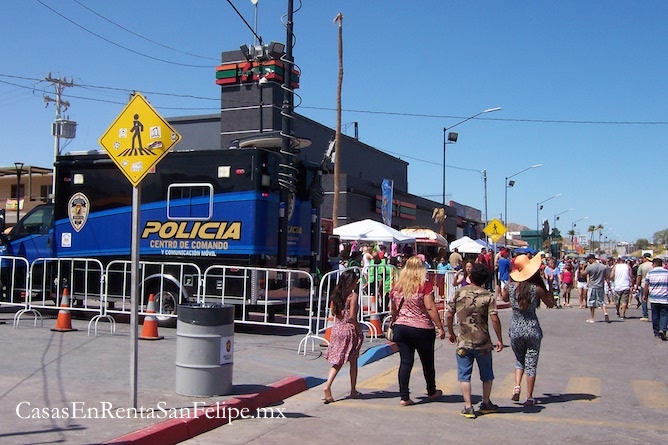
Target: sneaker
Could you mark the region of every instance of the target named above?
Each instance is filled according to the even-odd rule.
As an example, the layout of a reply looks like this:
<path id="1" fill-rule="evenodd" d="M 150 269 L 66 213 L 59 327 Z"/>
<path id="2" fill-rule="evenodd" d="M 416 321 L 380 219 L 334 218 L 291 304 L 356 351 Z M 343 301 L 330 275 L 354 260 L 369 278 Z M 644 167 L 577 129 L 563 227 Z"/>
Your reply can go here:
<path id="1" fill-rule="evenodd" d="M 642 317 L 638 320 L 645 322 L 649 322 L 649 318 L 647 317 Z"/>
<path id="2" fill-rule="evenodd" d="M 668 341 L 668 338 L 666 337 L 666 333 L 662 331 L 659 331 L 658 334 L 662 341 Z"/>
<path id="3" fill-rule="evenodd" d="M 493 413 L 498 411 L 499 407 L 491 402 L 491 400 L 486 404 L 481 402 L 480 405 L 479 411 L 482 415 L 483 414 Z"/>
<path id="4" fill-rule="evenodd" d="M 604 316 L 604 318 L 606 323 L 610 323 L 611 322 L 608 314 L 606 313 Z"/>
<path id="5" fill-rule="evenodd" d="M 473 407 L 472 406 L 468 408 L 466 408 L 460 412 L 460 416 L 461 415 L 467 418 L 475 419 L 477 416 Z"/>

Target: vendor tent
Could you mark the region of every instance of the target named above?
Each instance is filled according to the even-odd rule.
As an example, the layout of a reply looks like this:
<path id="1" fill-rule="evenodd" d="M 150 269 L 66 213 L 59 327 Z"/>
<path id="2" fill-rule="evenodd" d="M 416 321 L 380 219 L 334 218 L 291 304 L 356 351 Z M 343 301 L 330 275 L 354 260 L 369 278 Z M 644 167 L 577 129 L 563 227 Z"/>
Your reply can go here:
<path id="1" fill-rule="evenodd" d="M 405 235 L 411 236 L 415 238 L 417 243 L 429 244 L 438 246 L 447 247 L 448 243 L 446 239 L 443 236 L 431 229 L 425 228 L 405 228 L 400 231 Z"/>
<path id="2" fill-rule="evenodd" d="M 341 240 L 347 240 L 351 241 L 355 240 L 362 241 L 387 242 L 404 243 L 411 243 L 415 242 L 415 237 L 406 235 L 395 229 L 380 222 L 368 219 L 354 222 L 333 229 L 333 234 L 339 236 Z"/>
<path id="3" fill-rule="evenodd" d="M 483 245 L 468 237 L 465 236 L 461 238 L 450 243 L 450 250 L 458 249 L 460 253 L 480 253 L 483 247 Z"/>

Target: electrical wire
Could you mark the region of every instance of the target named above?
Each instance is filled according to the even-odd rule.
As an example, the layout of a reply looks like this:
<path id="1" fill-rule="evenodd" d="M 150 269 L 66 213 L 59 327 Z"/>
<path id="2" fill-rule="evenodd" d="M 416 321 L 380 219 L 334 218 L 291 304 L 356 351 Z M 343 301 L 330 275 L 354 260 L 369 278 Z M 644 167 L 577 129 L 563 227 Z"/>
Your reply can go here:
<path id="1" fill-rule="evenodd" d="M 537 123 L 576 124 L 603 125 L 668 125 L 668 121 L 608 121 L 574 120 L 538 119 L 516 118 L 488 118 L 478 117 L 477 120 L 490 120 L 504 122 Z M 347 113 L 356 113 L 378 115 L 389 115 L 405 117 L 416 117 L 440 119 L 462 119 L 460 116 L 425 114 L 352 109 L 342 109 Z M 143 94 L 147 94 L 188 99 L 200 100 L 217 102 L 221 99 L 216 98 L 184 94 L 157 92 L 159 91 L 147 91 L 141 90 Z M 127 94 L 138 90 L 136 89 L 120 88 L 105 86 L 82 84 L 75 85 L 84 88 L 98 89 L 123 92 Z M 0 73 L 0 77 L 34 81 L 39 82 L 44 80 L 40 79 Z M 306 106 L 302 104 L 299 108 L 328 111 L 337 111 L 333 108 Z M 0 80 L 0 83 L 3 83 L 22 88 L 33 89 L 35 88 L 23 85 Z M 174 109 L 215 109 L 206 107 L 198 108 L 183 108 L 175 107 Z M 241 105 L 252 105 L 254 104 L 238 101 Z M 48 91 L 44 90 L 35 89 L 37 91 L 48 93 Z M 87 100 L 96 100 L 91 98 L 84 98 Z M 68 95 L 69 97 L 76 98 L 75 96 Z M 163 109 L 171 109 L 168 107 L 163 107 Z"/>
<path id="2" fill-rule="evenodd" d="M 176 52 L 194 57 L 200 58 L 208 60 L 218 61 L 218 59 L 200 55 L 180 50 L 164 44 L 158 42 L 137 33 L 117 23 L 106 17 L 77 0 L 72 0 L 76 3 L 90 12 L 117 27 L 135 36 L 154 44 L 162 47 Z"/>
<path id="3" fill-rule="evenodd" d="M 42 0 L 35 0 L 40 4 L 51 11 L 55 14 L 79 28 L 110 44 L 127 51 L 146 58 L 165 63 L 180 66 L 196 68 L 204 68 L 211 69 L 214 65 L 198 65 L 182 63 L 172 61 L 156 57 L 146 54 L 140 52 L 119 44 L 96 33 L 72 20 L 44 3 Z"/>

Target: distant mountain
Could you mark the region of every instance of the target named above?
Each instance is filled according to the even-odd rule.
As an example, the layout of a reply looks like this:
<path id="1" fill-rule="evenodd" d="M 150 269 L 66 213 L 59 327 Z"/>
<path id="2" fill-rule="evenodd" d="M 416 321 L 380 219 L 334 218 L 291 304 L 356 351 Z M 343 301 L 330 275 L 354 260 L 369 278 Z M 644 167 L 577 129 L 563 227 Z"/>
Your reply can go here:
<path id="1" fill-rule="evenodd" d="M 532 230 L 532 229 L 526 226 L 520 224 L 514 223 L 508 223 L 507 228 L 509 232 L 516 232 Z"/>

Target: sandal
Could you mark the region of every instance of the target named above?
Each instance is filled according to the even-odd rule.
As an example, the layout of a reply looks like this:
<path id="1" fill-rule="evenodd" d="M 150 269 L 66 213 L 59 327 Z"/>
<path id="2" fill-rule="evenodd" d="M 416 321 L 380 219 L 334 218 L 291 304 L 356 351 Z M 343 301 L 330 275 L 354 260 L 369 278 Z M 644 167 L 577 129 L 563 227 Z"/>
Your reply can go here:
<path id="1" fill-rule="evenodd" d="M 409 399 L 407 400 L 401 400 L 400 403 L 401 406 L 410 406 L 415 405 L 415 402 L 413 400 Z"/>
<path id="2" fill-rule="evenodd" d="M 536 405 L 536 403 L 535 399 L 531 398 L 527 398 L 524 403 L 524 406 L 527 407 L 531 407 Z"/>
<path id="3" fill-rule="evenodd" d="M 521 388 L 520 386 L 515 386 L 513 392 L 513 394 L 511 398 L 512 401 L 519 401 L 520 398 Z"/>
<path id="4" fill-rule="evenodd" d="M 434 401 L 440 398 L 443 394 L 442 390 L 438 390 L 438 389 L 432 394 L 427 396 L 430 401 Z"/>
<path id="5" fill-rule="evenodd" d="M 323 401 L 324 399 L 324 404 L 329 404 L 335 402 L 335 399 L 332 397 L 331 390 L 324 390 L 324 394 Z"/>

